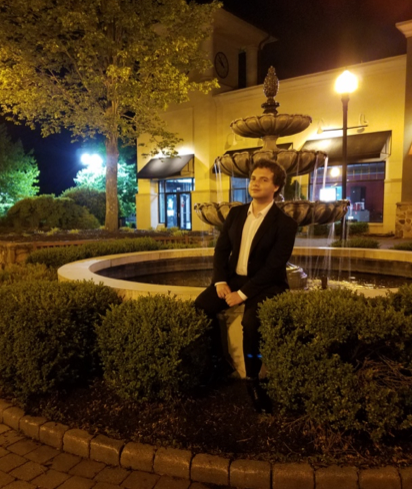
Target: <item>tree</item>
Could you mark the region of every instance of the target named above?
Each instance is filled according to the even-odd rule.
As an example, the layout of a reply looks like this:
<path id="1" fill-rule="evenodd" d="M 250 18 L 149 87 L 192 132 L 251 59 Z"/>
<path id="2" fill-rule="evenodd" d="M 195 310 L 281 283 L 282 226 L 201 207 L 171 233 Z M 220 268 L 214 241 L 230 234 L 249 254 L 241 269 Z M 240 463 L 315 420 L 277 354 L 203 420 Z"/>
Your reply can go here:
<path id="1" fill-rule="evenodd" d="M 13 142 L 7 132 L 5 125 L 0 125 L 0 215 L 2 215 L 18 201 L 25 197 L 30 197 L 36 195 L 39 189 L 38 184 L 39 171 L 35 159 L 31 153 L 25 154 L 21 141 Z"/>
<path id="2" fill-rule="evenodd" d="M 137 189 L 136 151 L 131 151 L 131 147 L 119 147 L 118 170 L 118 179 L 117 184 L 118 194 L 118 198 L 120 205 L 120 211 L 121 215 L 128 216 L 135 213 L 135 197 Z M 101 155 L 102 159 L 102 163 L 98 165 L 91 165 L 79 171 L 74 179 L 76 187 L 94 189 L 100 191 L 106 191 L 106 155 L 105 148 L 99 145 L 88 149 L 89 153 Z"/>
<path id="3" fill-rule="evenodd" d="M 167 129 L 159 114 L 171 103 L 180 103 L 188 100 L 190 91 L 199 90 L 206 92 L 216 86 L 216 80 L 196 82 L 196 76 L 211 65 L 200 45 L 208 36 L 213 13 L 220 5 L 214 0 L 210 3 L 201 5 L 179 0 L 3 0 L 0 9 L 0 105 L 2 113 L 15 122 L 24 121 L 32 127 L 40 123 L 43 136 L 58 132 L 64 127 L 70 130 L 75 137 L 94 137 L 97 133 L 104 136 L 107 155 L 106 180 L 106 229 L 113 230 L 118 227 L 117 168 L 119 141 L 134 145 L 140 135 L 146 133 L 151 135 L 151 142 L 159 150 L 172 152 L 178 138 Z"/>

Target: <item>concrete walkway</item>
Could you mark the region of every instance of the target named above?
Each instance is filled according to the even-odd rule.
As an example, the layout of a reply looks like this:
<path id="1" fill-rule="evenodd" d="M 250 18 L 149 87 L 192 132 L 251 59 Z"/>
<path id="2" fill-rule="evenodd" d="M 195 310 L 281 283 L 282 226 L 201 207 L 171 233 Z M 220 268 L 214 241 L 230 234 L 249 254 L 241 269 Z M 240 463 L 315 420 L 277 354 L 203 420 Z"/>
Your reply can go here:
<path id="1" fill-rule="evenodd" d="M 110 466 L 104 463 L 79 457 L 59 450 L 26 437 L 4 424 L 0 424 L 0 488 L 7 489 L 33 489 L 37 488 L 52 489 L 164 489 L 211 489 L 217 486 L 186 480 L 140 471 Z"/>

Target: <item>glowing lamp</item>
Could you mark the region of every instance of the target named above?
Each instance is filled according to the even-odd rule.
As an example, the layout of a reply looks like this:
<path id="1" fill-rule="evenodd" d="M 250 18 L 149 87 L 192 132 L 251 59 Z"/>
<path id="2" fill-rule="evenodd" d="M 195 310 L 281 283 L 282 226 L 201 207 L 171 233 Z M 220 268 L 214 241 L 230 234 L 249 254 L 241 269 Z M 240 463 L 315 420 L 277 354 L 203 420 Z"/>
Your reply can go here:
<path id="1" fill-rule="evenodd" d="M 335 92 L 342 94 L 346 94 L 354 92 L 358 87 L 358 79 L 354 74 L 347 70 L 346 70 L 336 79 L 335 86 Z"/>

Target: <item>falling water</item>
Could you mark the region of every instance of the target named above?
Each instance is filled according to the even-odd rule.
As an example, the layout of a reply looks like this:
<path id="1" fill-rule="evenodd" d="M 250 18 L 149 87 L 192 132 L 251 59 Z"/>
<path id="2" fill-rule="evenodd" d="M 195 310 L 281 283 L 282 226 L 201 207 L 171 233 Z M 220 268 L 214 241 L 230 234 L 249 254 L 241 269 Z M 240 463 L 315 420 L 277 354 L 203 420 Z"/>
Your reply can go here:
<path id="1" fill-rule="evenodd" d="M 214 167 L 215 171 L 216 183 L 216 190 L 217 202 L 222 202 L 223 200 L 223 194 L 222 177 L 221 168 L 219 164 L 218 165 L 215 159 Z"/>

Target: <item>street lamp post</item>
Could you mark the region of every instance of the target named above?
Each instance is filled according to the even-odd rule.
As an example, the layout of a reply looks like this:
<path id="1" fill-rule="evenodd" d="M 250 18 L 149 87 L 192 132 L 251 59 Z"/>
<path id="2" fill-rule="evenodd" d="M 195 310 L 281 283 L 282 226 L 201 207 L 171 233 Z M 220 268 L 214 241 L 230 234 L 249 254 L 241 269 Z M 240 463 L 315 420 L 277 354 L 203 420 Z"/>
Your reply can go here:
<path id="1" fill-rule="evenodd" d="M 342 144 L 342 200 L 347 199 L 347 141 L 348 119 L 348 114 L 349 94 L 355 91 L 358 86 L 358 81 L 356 76 L 347 70 L 345 70 L 337 79 L 335 83 L 335 90 L 342 95 L 343 124 L 342 129 L 343 129 Z M 345 215 L 342 219 L 341 228 L 341 238 L 343 241 L 346 237 L 345 222 Z"/>

